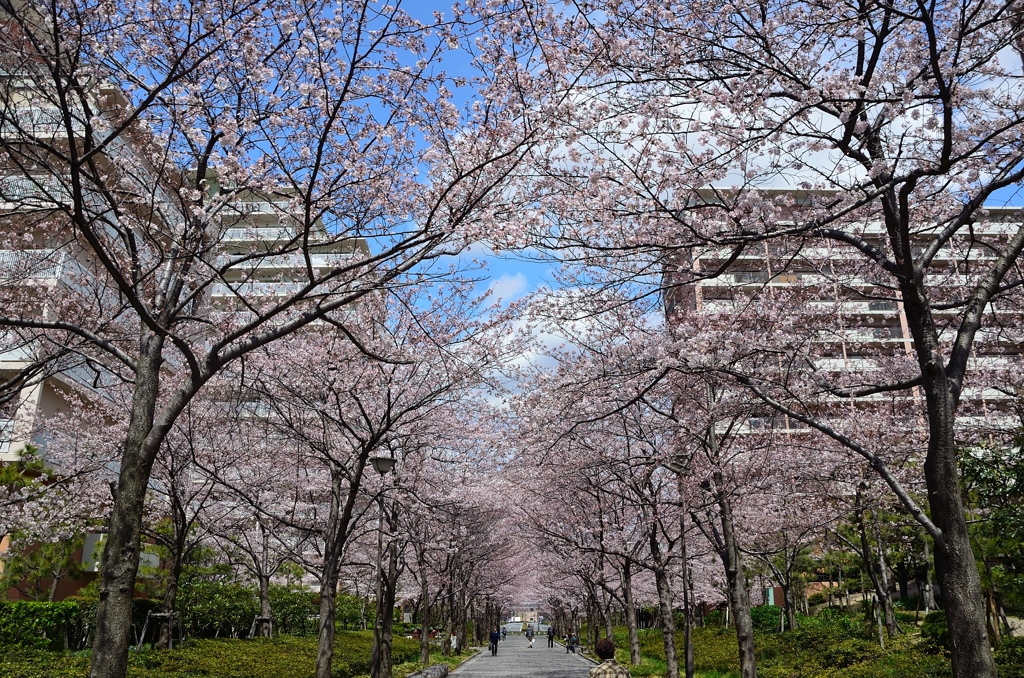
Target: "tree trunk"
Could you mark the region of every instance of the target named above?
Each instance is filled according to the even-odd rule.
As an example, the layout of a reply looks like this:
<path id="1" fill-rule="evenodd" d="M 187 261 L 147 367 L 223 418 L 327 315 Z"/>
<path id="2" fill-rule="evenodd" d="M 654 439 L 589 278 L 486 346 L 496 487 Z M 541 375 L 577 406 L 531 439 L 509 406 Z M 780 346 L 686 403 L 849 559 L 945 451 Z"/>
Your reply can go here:
<path id="1" fill-rule="evenodd" d="M 132 605 L 140 555 L 141 529 L 144 501 L 157 447 L 150 438 L 159 388 L 162 339 L 143 331 L 129 424 L 122 455 L 118 480 L 101 563 L 99 595 L 89 678 L 122 678 L 126 675 L 128 654 L 132 631 Z"/>
<path id="2" fill-rule="evenodd" d="M 264 619 L 259 622 L 257 634 L 262 637 L 271 637 L 273 628 L 272 623 L 273 612 L 270 601 L 270 563 L 269 530 L 261 519 L 259 525 L 261 536 L 261 549 L 258 572 L 260 603 L 260 616 Z"/>
<path id="3" fill-rule="evenodd" d="M 260 616 L 264 619 L 258 624 L 257 635 L 264 637 L 271 637 L 272 633 L 272 622 L 268 621 L 273 617 L 269 591 L 270 587 L 270 576 L 265 574 L 259 577 Z"/>
<path id="4" fill-rule="evenodd" d="M 430 606 L 429 599 L 429 581 L 425 571 L 425 563 L 421 557 L 419 572 L 420 573 L 421 595 L 421 608 L 422 612 L 420 645 L 421 653 L 420 662 L 425 665 L 429 663 L 429 630 L 430 632 L 429 619 Z"/>
<path id="5" fill-rule="evenodd" d="M 684 633 L 684 672 L 686 678 L 692 678 L 695 674 L 695 661 L 692 634 L 692 605 L 689 582 L 690 577 L 688 560 L 685 518 L 685 513 L 680 514 L 680 558 L 683 583 Z M 678 484 L 682 492 L 683 484 L 680 477 Z"/>
<path id="6" fill-rule="evenodd" d="M 993 654 L 988 643 L 980 578 L 970 543 L 961 500 L 953 434 L 951 422 L 940 421 L 941 426 L 931 421 L 933 430 L 929 443 L 929 452 L 925 467 L 931 513 L 936 526 L 942 531 L 942 540 L 935 543 L 935 564 L 951 638 L 953 674 L 957 678 L 995 678 L 996 671 Z"/>
<path id="7" fill-rule="evenodd" d="M 53 574 L 51 585 L 49 589 L 47 598 L 48 602 L 54 602 L 58 586 L 63 577 L 61 575 L 58 571 Z"/>
<path id="8" fill-rule="evenodd" d="M 467 634 L 467 616 L 468 608 L 466 598 L 466 590 L 463 586 L 460 591 L 459 598 L 459 613 L 458 622 L 456 626 L 457 654 L 461 655 L 466 646 Z"/>
<path id="9" fill-rule="evenodd" d="M 923 540 L 924 570 L 924 581 L 923 600 L 926 614 L 936 607 L 933 595 L 931 575 L 932 560 L 928 543 L 930 538 L 926 533 Z"/>
<path id="10" fill-rule="evenodd" d="M 392 541 L 387 550 L 388 558 L 388 566 L 384 580 L 380 622 L 380 647 L 377 653 L 379 660 L 379 666 L 378 673 L 372 678 L 392 678 L 392 660 L 394 609 L 397 591 L 397 581 L 399 577 L 397 545 Z"/>
<path id="11" fill-rule="evenodd" d="M 673 615 L 672 598 L 669 578 L 662 558 L 661 549 L 658 543 L 656 529 L 651 529 L 650 544 L 654 567 L 653 569 L 658 596 L 660 621 L 663 635 L 666 659 L 666 671 L 665 678 L 679 678 L 679 671 L 675 639 L 675 628 Z"/>
<path id="12" fill-rule="evenodd" d="M 631 562 L 627 559 L 622 566 L 622 584 L 627 630 L 629 638 L 630 654 L 630 661 L 632 665 L 637 666 L 641 663 L 636 611 L 632 589 Z"/>
<path id="13" fill-rule="evenodd" d="M 884 571 L 884 561 L 881 554 L 882 548 L 881 542 L 878 544 L 879 556 L 877 563 L 873 557 L 866 530 L 863 508 L 861 504 L 861 497 L 858 492 L 855 499 L 855 508 L 854 515 L 860 538 L 860 551 L 865 570 L 872 584 L 880 613 L 879 619 L 883 621 L 887 636 L 892 639 L 896 635 L 895 620 L 887 587 L 881 578 L 885 576 Z M 880 644 L 884 646 L 884 642 L 880 640 Z"/>
<path id="14" fill-rule="evenodd" d="M 884 595 L 882 611 L 887 632 L 890 638 L 894 637 L 898 631 L 892 601 L 892 597 L 889 590 L 888 567 L 885 556 L 885 549 L 883 544 L 880 530 L 877 519 L 877 515 L 873 514 L 873 518 L 876 541 L 878 548 L 878 556 L 879 578 L 882 591 L 884 591 Z"/>
<path id="15" fill-rule="evenodd" d="M 330 678 L 334 645 L 338 570 L 340 555 L 346 542 L 356 500 L 360 490 L 363 473 L 370 450 L 364 447 L 357 459 L 351 472 L 352 481 L 349 485 L 344 505 L 341 506 L 342 489 L 346 478 L 341 469 L 331 464 L 332 492 L 330 510 L 326 530 L 325 551 L 321 582 L 321 598 L 315 678 Z"/>
<path id="16" fill-rule="evenodd" d="M 910 569 L 905 558 L 901 558 L 895 571 L 899 589 L 901 601 L 904 601 L 904 606 L 909 598 L 909 589 Z"/>
<path id="17" fill-rule="evenodd" d="M 786 622 L 790 630 L 797 630 L 797 622 L 796 617 L 795 602 L 793 594 L 793 588 L 791 582 L 787 579 L 782 582 L 784 607 Z"/>
<path id="18" fill-rule="evenodd" d="M 177 546 L 172 554 L 172 561 L 169 570 L 167 587 L 163 601 L 162 612 L 168 615 L 160 624 L 157 642 L 157 648 L 172 649 L 173 627 L 173 617 L 176 607 L 176 597 L 182 569 L 182 549 Z"/>
<path id="19" fill-rule="evenodd" d="M 912 334 L 923 381 L 922 387 L 927 407 L 929 431 L 928 449 L 924 469 L 931 519 L 941 533 L 935 544 L 935 564 L 951 640 L 953 674 L 955 678 L 995 678 L 997 673 L 992 651 L 988 642 L 980 577 L 969 537 L 959 478 L 955 424 L 958 402 L 938 344 L 938 333 L 923 285 L 923 276 L 904 276 L 899 283 L 908 325 Z M 893 212 L 896 199 L 892 188 L 883 203 L 887 208 L 886 222 L 899 218 Z"/>
<path id="20" fill-rule="evenodd" d="M 722 535 L 723 549 L 721 555 L 726 572 L 729 604 L 732 611 L 736 630 L 740 660 L 741 678 L 756 678 L 757 674 L 752 620 L 748 593 L 742 565 L 741 553 L 735 533 L 730 500 L 723 488 L 723 480 L 720 470 L 714 473 L 717 499 L 722 527 Z"/>
<path id="21" fill-rule="evenodd" d="M 667 574 L 665 570 L 659 567 L 654 571 L 659 601 L 659 609 L 662 632 L 666 655 L 666 678 L 679 678 L 678 662 L 675 641 L 675 630 L 672 612 L 671 592 Z"/>
<path id="22" fill-rule="evenodd" d="M 335 633 L 336 601 L 338 562 L 337 556 L 325 552 L 325 561 L 321 571 L 320 606 L 319 610 L 318 633 L 315 678 L 331 678 L 331 670 Z"/>
<path id="23" fill-rule="evenodd" d="M 331 678 L 335 629 L 337 581 L 341 544 L 339 525 L 341 521 L 340 496 L 342 477 L 336 469 L 332 469 L 332 493 L 325 540 L 324 561 L 321 572 L 320 605 L 320 614 L 318 624 L 318 638 L 315 671 L 315 678 Z"/>
<path id="24" fill-rule="evenodd" d="M 605 637 L 610 638 L 614 638 L 614 632 L 612 610 L 612 605 L 607 592 L 602 589 L 602 612 L 605 624 Z"/>
<path id="25" fill-rule="evenodd" d="M 455 599 L 453 589 L 449 586 L 447 591 L 448 607 L 446 618 L 445 630 L 442 640 L 442 655 L 447 656 L 452 655 L 450 639 L 453 634 L 455 621 L 454 617 L 455 613 Z"/>

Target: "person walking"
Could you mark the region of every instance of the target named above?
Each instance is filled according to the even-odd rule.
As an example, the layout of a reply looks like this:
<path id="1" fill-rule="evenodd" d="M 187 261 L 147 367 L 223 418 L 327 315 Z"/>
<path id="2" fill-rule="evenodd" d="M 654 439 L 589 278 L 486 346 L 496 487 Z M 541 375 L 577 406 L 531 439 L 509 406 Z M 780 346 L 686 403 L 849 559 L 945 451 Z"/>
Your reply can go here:
<path id="1" fill-rule="evenodd" d="M 554 648 L 554 640 L 555 634 L 554 630 L 552 626 L 548 626 L 547 634 L 548 642 L 548 648 Z"/>
<path id="2" fill-rule="evenodd" d="M 506 640 L 507 638 L 507 627 L 503 625 L 501 633 L 502 640 Z"/>
<path id="3" fill-rule="evenodd" d="M 526 637 L 529 643 L 529 646 L 532 650 L 534 641 L 534 630 L 531 624 L 530 626 L 527 627 L 526 633 Z"/>
<path id="4" fill-rule="evenodd" d="M 501 638 L 501 634 L 499 632 L 497 627 L 494 627 L 492 631 L 489 636 L 489 645 L 492 656 L 496 656 L 498 647 L 498 643 Z"/>
<path id="5" fill-rule="evenodd" d="M 613 641 L 609 638 L 604 638 L 599 641 L 595 647 L 595 651 L 599 658 L 603 660 L 601 664 L 589 670 L 589 678 L 630 678 L 630 673 L 628 669 L 617 663 L 614 657 L 616 649 Z"/>

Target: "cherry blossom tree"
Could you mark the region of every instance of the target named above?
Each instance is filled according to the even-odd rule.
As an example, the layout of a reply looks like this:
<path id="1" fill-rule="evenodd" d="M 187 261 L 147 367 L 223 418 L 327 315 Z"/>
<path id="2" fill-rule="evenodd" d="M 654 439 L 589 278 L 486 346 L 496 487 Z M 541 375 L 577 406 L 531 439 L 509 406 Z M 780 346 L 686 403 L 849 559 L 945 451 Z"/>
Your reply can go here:
<path id="1" fill-rule="evenodd" d="M 284 352 L 268 352 L 245 363 L 245 386 L 250 400 L 266 410 L 266 419 L 276 438 L 290 441 L 300 451 L 298 462 L 308 477 L 304 529 L 316 535 L 323 548 L 319 576 L 321 601 L 317 677 L 329 677 L 334 635 L 334 602 L 343 554 L 351 535 L 362 527 L 360 520 L 375 504 L 364 497 L 365 490 L 384 491 L 364 477 L 370 457 L 408 449 L 407 442 L 417 431 L 480 384 L 485 366 L 499 358 L 502 316 L 483 317 L 484 299 L 472 299 L 470 283 L 440 286 L 410 286 L 368 299 L 350 313 L 343 331 L 298 334 L 284 345 Z M 389 547 L 388 592 L 393 595 L 401 549 Z M 395 529 L 396 498 L 391 498 L 379 520 Z"/>
<path id="2" fill-rule="evenodd" d="M 820 364 L 822 344 L 791 341 L 782 358 L 770 348 L 761 369 L 736 363 L 724 371 L 767 405 L 851 450 L 877 471 L 934 542 L 937 570 L 945 593 L 956 677 L 996 675 L 986 635 L 979 577 L 970 545 L 960 491 L 956 450 L 966 442 L 957 429 L 974 400 L 972 354 L 1002 360 L 1008 345 L 1019 345 L 1019 258 L 1024 242 L 1018 211 L 992 205 L 1024 179 L 1019 135 L 1022 125 L 1018 17 L 1011 3 L 996 1 L 965 9 L 958 3 L 823 6 L 812 2 L 755 4 L 743 1 L 712 5 L 599 2 L 560 10 L 553 4 L 516 6 L 529 33 L 511 31 L 502 44 L 521 46 L 538 110 L 563 120 L 563 131 L 536 155 L 539 180 L 527 186 L 538 202 L 524 226 L 537 244 L 655 288 L 666 265 L 681 273 L 668 284 L 678 289 L 737 270 L 770 282 L 828 281 L 840 290 L 832 304 L 886 302 L 905 325 L 908 353 L 862 356 L 884 369 L 851 370 L 795 397 L 783 387 L 791 367 Z M 812 404 L 831 410 L 837 397 L 861 403 L 882 392 L 918 400 L 928 435 L 919 470 L 928 487 L 928 514 L 885 468 L 884 452 L 828 424 Z M 508 14 L 495 15 L 494 28 L 505 28 Z M 995 335 L 1003 346 L 981 349 Z M 761 256 L 754 271 L 741 265 Z M 814 334 L 790 325 L 804 339 Z"/>
<path id="3" fill-rule="evenodd" d="M 157 647 L 168 648 L 172 646 L 178 589 L 185 564 L 198 549 L 211 543 L 215 530 L 228 522 L 233 507 L 223 500 L 215 478 L 202 471 L 203 465 L 210 465 L 212 457 L 226 454 L 242 440 L 237 426 L 228 419 L 224 406 L 227 399 L 210 402 L 217 389 L 211 388 L 189 403 L 176 421 L 154 461 L 146 506 L 147 519 L 143 526 L 143 534 L 167 552 L 163 565 L 166 570 L 162 612 L 167 616 L 160 620 Z M 262 580 L 256 579 L 261 583 L 261 605 L 270 606 Z"/>
<path id="4" fill-rule="evenodd" d="M 256 2 L 227 6 L 186 3 L 159 7 L 129 0 L 115 4 L 76 0 L 47 5 L 8 0 L 0 4 L 5 19 L 1 46 L 6 73 L 0 97 L 4 189 L 17 207 L 4 215 L 3 247 L 28 257 L 42 249 L 59 259 L 61 284 L 35 283 L 5 288 L 1 327 L 25 340 L 69 346 L 133 385 L 130 425 L 119 460 L 120 477 L 103 558 L 101 593 L 90 676 L 124 676 L 143 503 L 154 459 L 181 411 L 210 380 L 242 357 L 326 317 L 344 325 L 344 309 L 441 253 L 453 253 L 481 233 L 496 229 L 494 216 L 508 207 L 497 189 L 518 161 L 532 133 L 516 123 L 519 94 L 492 75 L 473 82 L 487 103 L 462 112 L 452 103 L 451 79 L 436 66 L 442 54 L 460 44 L 452 23 L 421 24 L 393 5 Z M 231 250 L 240 229 L 261 246 Z M 257 213 L 270 211 L 272 234 L 260 231 Z M 284 261 L 289 273 L 271 277 Z"/>

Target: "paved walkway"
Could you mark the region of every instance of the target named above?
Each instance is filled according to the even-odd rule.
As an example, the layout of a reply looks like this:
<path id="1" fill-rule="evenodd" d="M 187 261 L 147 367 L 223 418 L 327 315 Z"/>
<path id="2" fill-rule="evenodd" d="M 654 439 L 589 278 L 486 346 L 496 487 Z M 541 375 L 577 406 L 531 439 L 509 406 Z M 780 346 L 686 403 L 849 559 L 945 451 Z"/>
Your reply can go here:
<path id="1" fill-rule="evenodd" d="M 536 637 L 532 650 L 528 646 L 528 642 L 524 636 L 510 634 L 507 639 L 499 643 L 497 656 L 492 656 L 487 648 L 479 655 L 459 667 L 452 675 L 456 678 L 587 678 L 589 670 L 594 664 L 576 654 L 567 654 L 565 648 L 556 644 L 554 648 L 547 648 L 547 637 Z"/>

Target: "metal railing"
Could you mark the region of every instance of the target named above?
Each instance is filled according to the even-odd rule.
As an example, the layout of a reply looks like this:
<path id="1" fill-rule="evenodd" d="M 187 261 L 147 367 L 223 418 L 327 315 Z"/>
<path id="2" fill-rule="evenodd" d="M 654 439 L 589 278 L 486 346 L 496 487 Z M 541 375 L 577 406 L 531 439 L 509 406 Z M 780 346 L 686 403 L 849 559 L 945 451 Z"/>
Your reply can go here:
<path id="1" fill-rule="evenodd" d="M 295 233 L 291 228 L 275 227 L 273 228 L 229 228 L 224 231 L 222 241 L 241 242 L 269 242 L 286 241 L 294 237 Z"/>
<path id="2" fill-rule="evenodd" d="M 30 250 L 0 250 L 0 281 L 9 283 L 21 279 L 55 279 L 59 277 L 64 266 L 66 256 L 66 252 L 49 249 L 32 249 Z"/>

